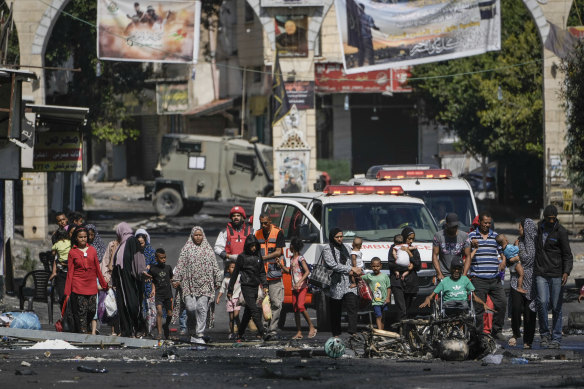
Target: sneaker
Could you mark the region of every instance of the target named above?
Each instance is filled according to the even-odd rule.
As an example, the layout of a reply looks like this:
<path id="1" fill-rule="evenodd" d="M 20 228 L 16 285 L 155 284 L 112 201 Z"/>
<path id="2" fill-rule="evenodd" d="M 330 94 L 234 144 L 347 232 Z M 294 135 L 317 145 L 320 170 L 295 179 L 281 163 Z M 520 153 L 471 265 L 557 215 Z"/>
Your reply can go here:
<path id="1" fill-rule="evenodd" d="M 497 340 L 503 341 L 507 341 L 507 337 L 501 332 L 496 332 L 498 333 L 492 334 L 493 338 L 495 338 Z"/>
<path id="2" fill-rule="evenodd" d="M 543 348 L 548 348 L 550 341 L 548 337 L 542 337 L 540 341 L 540 347 Z"/>
<path id="3" fill-rule="evenodd" d="M 560 347 L 560 342 L 556 340 L 552 340 L 552 341 L 548 343 L 547 348 L 550 349 L 559 349 Z"/>
<path id="4" fill-rule="evenodd" d="M 203 338 L 199 337 L 191 337 L 190 340 L 191 343 L 203 345 L 206 344 Z"/>

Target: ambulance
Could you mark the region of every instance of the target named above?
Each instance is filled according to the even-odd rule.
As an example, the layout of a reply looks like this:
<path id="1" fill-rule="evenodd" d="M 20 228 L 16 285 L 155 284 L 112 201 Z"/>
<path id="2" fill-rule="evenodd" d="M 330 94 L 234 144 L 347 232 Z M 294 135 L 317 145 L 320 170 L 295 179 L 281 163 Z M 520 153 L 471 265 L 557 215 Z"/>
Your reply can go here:
<path id="1" fill-rule="evenodd" d="M 479 214 L 472 188 L 466 180 L 454 177 L 449 169 L 443 169 L 430 165 L 377 165 L 370 168 L 365 176 L 356 176 L 345 184 L 360 186 L 366 185 L 385 186 L 400 186 L 407 195 L 422 199 L 430 211 L 439 226 L 443 225 L 446 214 L 453 212 L 457 214 L 461 223 L 460 230 L 469 232 L 473 219 Z"/>
<path id="2" fill-rule="evenodd" d="M 366 269 L 374 256 L 382 260 L 384 272 L 388 273 L 387 261 L 389 249 L 393 242 L 393 237 L 398 234 L 407 226 L 412 227 L 416 234 L 414 245 L 418 248 L 423 265 L 418 273 L 420 288 L 415 306 L 419 305 L 427 295 L 432 292 L 435 273 L 432 266 L 432 239 L 437 230 L 437 225 L 429 210 L 421 199 L 405 195 L 401 186 L 347 185 L 334 185 L 326 187 L 322 193 L 318 192 L 289 194 L 273 197 L 258 197 L 255 202 L 254 215 L 265 213 L 269 214 L 274 225 L 282 229 L 286 243 L 284 254 L 288 266 L 291 255 L 289 248 L 292 237 L 300 237 L 305 243 L 302 254 L 310 265 L 316 263 L 328 241 L 329 230 L 338 226 L 344 233 L 344 243 L 350 248 L 353 238 L 358 236 L 363 239 L 362 251 Z M 321 291 L 307 296 L 306 304 L 316 309 L 318 327 L 322 330 L 329 330 L 329 312 L 327 299 Z M 291 283 L 289 275 L 284 275 L 285 299 L 280 319 L 281 327 L 285 321 L 286 313 L 293 312 L 291 297 Z M 259 218 L 253 217 L 253 226 L 255 230 L 260 229 Z"/>

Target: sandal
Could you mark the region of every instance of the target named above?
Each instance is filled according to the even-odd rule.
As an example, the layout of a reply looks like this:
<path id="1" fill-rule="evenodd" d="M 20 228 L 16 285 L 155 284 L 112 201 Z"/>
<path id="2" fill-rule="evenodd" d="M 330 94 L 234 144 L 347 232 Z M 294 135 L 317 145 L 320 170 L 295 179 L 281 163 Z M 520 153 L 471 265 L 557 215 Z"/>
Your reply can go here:
<path id="1" fill-rule="evenodd" d="M 301 335 L 295 335 L 295 336 L 291 338 L 294 340 L 304 339 L 303 338 L 303 336 Z"/>
<path id="2" fill-rule="evenodd" d="M 309 332 L 308 338 L 313 338 L 315 337 L 317 333 L 317 329 L 315 328 L 313 331 Z"/>
<path id="3" fill-rule="evenodd" d="M 508 346 L 515 347 L 517 344 L 516 338 L 512 337 L 508 340 Z"/>

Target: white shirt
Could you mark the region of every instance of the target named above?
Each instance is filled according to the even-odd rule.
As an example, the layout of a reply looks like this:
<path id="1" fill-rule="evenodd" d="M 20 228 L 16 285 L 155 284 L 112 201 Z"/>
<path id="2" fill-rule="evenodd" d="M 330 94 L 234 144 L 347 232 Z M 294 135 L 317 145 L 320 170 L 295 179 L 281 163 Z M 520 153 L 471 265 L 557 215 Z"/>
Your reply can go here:
<path id="1" fill-rule="evenodd" d="M 240 275 L 238 275 L 238 277 L 235 283 L 233 292 L 232 297 L 232 299 L 239 298 L 240 296 L 241 290 L 240 279 Z M 230 280 L 230 279 L 231 278 L 226 276 L 223 281 L 219 292 L 223 294 L 227 293 L 228 288 Z"/>
<path id="2" fill-rule="evenodd" d="M 351 251 L 351 256 L 354 255 L 356 256 L 356 266 L 362 268 L 364 267 L 364 263 L 362 257 L 362 252 L 360 251 Z"/>

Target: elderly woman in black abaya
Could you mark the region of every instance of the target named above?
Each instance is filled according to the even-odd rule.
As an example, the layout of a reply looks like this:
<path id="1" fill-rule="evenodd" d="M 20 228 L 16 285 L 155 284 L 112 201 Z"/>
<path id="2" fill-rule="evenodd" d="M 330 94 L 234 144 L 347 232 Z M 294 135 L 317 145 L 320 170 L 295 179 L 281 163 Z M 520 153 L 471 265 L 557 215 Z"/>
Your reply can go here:
<path id="1" fill-rule="evenodd" d="M 390 272 L 390 277 L 391 289 L 394 299 L 399 311 L 399 320 L 406 318 L 408 309 L 411 307 L 419 288 L 417 272 L 421 267 L 421 257 L 416 247 L 412 245 L 415 239 L 415 231 L 410 227 L 405 227 L 401 233 L 404 244 L 401 249 L 407 252 L 411 261 L 408 266 L 401 266 L 396 263 L 396 259 L 392 256 L 393 244 L 390 248 L 388 255 L 388 264 Z"/>
<path id="2" fill-rule="evenodd" d="M 341 319 L 343 304 L 344 304 L 347 312 L 348 320 L 348 332 L 353 335 L 357 330 L 357 319 L 359 300 L 357 292 L 357 288 L 351 288 L 350 276 L 355 275 L 361 275 L 362 269 L 358 267 L 352 267 L 349 252 L 347 248 L 343 243 L 343 233 L 341 229 L 337 228 L 333 228 L 329 234 L 329 245 L 325 246 L 322 256 L 327 267 L 333 270 L 331 277 L 331 285 L 328 291 L 332 335 L 338 337 L 341 333 Z"/>

